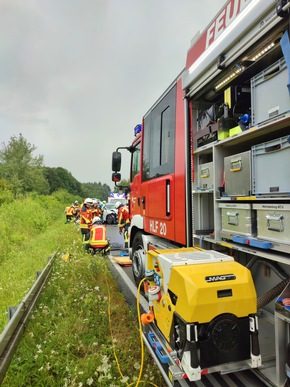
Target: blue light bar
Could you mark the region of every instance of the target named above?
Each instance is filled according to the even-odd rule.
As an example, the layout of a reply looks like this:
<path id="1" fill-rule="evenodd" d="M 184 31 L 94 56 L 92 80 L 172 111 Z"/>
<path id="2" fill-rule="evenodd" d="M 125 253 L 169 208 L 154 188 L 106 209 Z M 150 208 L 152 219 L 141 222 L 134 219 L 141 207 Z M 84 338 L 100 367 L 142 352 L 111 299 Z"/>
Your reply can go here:
<path id="1" fill-rule="evenodd" d="M 134 130 L 134 134 L 135 136 L 142 131 L 142 126 L 143 125 L 139 124 L 135 126 Z"/>

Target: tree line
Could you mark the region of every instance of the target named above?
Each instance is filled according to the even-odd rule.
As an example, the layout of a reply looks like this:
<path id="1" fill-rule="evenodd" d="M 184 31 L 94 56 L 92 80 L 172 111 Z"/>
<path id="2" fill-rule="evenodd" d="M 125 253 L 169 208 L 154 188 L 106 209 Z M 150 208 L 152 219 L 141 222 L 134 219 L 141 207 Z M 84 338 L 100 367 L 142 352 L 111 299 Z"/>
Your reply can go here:
<path id="1" fill-rule="evenodd" d="M 9 143 L 1 143 L 0 156 L 0 191 L 10 191 L 15 198 L 31 193 L 35 193 L 39 195 L 49 195 L 59 190 L 65 190 L 69 193 L 79 197 L 95 197 L 106 201 L 111 190 L 107 184 L 101 184 L 101 182 L 85 183 L 80 183 L 67 169 L 60 167 L 51 168 L 43 165 L 43 155 L 33 156 L 34 153 L 37 148 L 31 144 L 21 134 L 18 136 L 11 136 Z"/>

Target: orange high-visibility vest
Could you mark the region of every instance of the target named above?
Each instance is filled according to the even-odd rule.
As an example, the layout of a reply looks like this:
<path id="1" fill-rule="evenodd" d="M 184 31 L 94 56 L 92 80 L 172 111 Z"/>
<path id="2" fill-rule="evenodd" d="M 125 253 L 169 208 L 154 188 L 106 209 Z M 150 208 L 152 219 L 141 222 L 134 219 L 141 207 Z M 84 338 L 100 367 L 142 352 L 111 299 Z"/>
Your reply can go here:
<path id="1" fill-rule="evenodd" d="M 92 218 L 91 211 L 84 206 L 83 206 L 80 212 L 80 229 L 89 229 L 91 224 Z"/>
<path id="2" fill-rule="evenodd" d="M 73 210 L 73 215 L 74 215 L 78 212 L 79 208 L 79 205 L 74 205 Z"/>
<path id="3" fill-rule="evenodd" d="M 99 216 L 100 217 L 102 213 L 102 212 L 99 207 L 94 207 L 91 209 L 92 215 L 92 220 L 95 216 Z"/>
<path id="4" fill-rule="evenodd" d="M 97 224 L 94 225 L 93 224 L 90 230 L 90 245 L 95 248 L 102 248 L 108 245 L 108 241 L 106 235 L 106 226 Z"/>
<path id="5" fill-rule="evenodd" d="M 69 207 L 67 211 L 67 215 L 73 215 L 74 208 L 73 207 Z"/>
<path id="6" fill-rule="evenodd" d="M 124 227 L 125 225 L 130 223 L 130 216 L 128 207 L 125 205 L 120 208 L 119 207 L 118 214 L 118 226 L 120 227 Z"/>

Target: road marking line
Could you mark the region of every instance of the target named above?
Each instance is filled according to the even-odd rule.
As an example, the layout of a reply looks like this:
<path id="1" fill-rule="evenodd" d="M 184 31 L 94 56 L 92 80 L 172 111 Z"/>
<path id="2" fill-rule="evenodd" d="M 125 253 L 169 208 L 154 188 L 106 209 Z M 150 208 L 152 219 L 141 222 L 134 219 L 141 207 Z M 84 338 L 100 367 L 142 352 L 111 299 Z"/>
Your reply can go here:
<path id="1" fill-rule="evenodd" d="M 125 272 L 120 266 L 117 262 L 114 261 L 114 257 L 112 255 L 108 255 L 108 257 L 110 260 L 112 264 L 118 273 L 122 278 L 124 281 L 124 282 L 129 289 L 131 291 L 135 298 L 137 297 L 137 288 L 134 282 L 127 276 Z M 148 311 L 149 309 L 148 303 L 144 296 L 143 297 L 141 293 L 140 298 L 140 304 L 144 310 L 144 311 Z"/>

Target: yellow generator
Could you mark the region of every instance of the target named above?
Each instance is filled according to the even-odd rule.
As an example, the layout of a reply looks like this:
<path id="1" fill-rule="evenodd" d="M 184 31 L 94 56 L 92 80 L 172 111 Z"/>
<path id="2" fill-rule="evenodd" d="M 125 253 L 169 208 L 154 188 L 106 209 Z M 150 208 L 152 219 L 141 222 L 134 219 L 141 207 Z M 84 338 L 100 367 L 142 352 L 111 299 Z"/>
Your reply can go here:
<path id="1" fill-rule="evenodd" d="M 256 294 L 250 271 L 245 267 L 238 263 L 231 257 L 212 250 L 205 250 L 198 248 L 185 248 L 173 250 L 148 250 L 146 260 L 146 283 L 145 290 L 149 303 L 149 313 L 142 315 L 143 329 L 143 336 L 148 347 L 157 360 L 170 381 L 186 378 L 190 381 L 200 380 L 203 374 L 225 370 L 228 372 L 251 367 L 255 368 L 261 366 L 261 358 L 258 341 L 257 304 Z"/>

